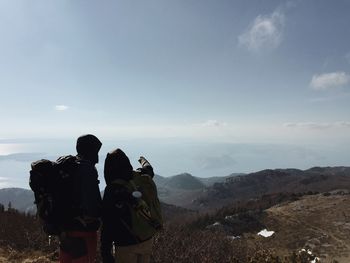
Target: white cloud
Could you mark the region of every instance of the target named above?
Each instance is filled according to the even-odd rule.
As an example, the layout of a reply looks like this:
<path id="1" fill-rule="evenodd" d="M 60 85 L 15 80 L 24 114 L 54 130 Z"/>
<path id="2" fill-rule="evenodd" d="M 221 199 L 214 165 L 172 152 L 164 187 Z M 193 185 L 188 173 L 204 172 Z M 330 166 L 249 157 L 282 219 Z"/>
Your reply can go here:
<path id="1" fill-rule="evenodd" d="M 331 72 L 333 73 L 328 73 L 317 75 L 317 74 L 313 76 L 310 85 L 311 88 L 317 90 L 324 90 L 336 88 L 344 86 L 348 84 L 350 80 L 350 75 L 345 73 L 346 72 Z"/>
<path id="2" fill-rule="evenodd" d="M 299 128 L 316 129 L 326 129 L 331 127 L 332 125 L 329 123 L 325 123 L 307 122 L 298 122 L 296 123 L 286 123 L 285 122 L 284 127 L 291 128 Z"/>
<path id="3" fill-rule="evenodd" d="M 239 45 L 244 46 L 249 50 L 254 51 L 258 51 L 262 49 L 266 49 L 277 48 L 280 44 L 282 42 L 283 32 L 285 21 L 285 15 L 280 11 L 275 11 L 269 15 L 260 15 L 256 17 L 254 21 L 250 27 L 244 33 L 238 37 Z"/>
<path id="4" fill-rule="evenodd" d="M 350 121 L 338 121 L 336 122 L 291 122 L 283 124 L 284 127 L 291 128 L 300 128 L 313 129 L 320 130 L 332 128 L 350 128 Z"/>
<path id="5" fill-rule="evenodd" d="M 218 121 L 216 120 L 208 120 L 203 123 L 201 125 L 205 127 L 220 127 L 227 126 L 227 123 Z"/>
<path id="6" fill-rule="evenodd" d="M 69 109 L 69 106 L 65 105 L 56 105 L 55 108 L 56 111 L 65 111 Z"/>

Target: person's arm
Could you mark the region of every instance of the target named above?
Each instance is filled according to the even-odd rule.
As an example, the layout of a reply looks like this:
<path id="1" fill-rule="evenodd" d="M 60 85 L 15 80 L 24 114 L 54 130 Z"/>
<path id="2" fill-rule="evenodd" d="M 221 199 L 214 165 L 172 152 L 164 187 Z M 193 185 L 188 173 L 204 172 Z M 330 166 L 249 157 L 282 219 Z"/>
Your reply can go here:
<path id="1" fill-rule="evenodd" d="M 142 174 L 146 174 L 150 176 L 152 178 L 154 177 L 154 173 L 153 168 L 149 162 L 142 156 L 138 160 L 142 167 L 137 169 Z"/>

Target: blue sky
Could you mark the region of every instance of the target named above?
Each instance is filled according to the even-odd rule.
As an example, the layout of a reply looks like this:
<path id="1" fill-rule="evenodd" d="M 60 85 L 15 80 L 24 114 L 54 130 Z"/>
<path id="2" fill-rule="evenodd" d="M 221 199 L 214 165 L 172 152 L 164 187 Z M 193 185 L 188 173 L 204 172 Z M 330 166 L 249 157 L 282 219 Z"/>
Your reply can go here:
<path id="1" fill-rule="evenodd" d="M 29 161 L 45 156 L 51 157 L 74 152 L 74 141 L 79 134 L 94 133 L 105 143 L 100 155 L 102 162 L 106 152 L 116 147 L 123 147 L 135 162 L 139 154 L 148 154 L 161 175 L 168 176 L 187 171 L 198 176 L 221 176 L 236 172 L 247 172 L 267 168 L 287 167 L 306 168 L 317 165 L 350 165 L 348 150 L 350 145 L 350 28 L 350 1 L 211 1 L 207 0 L 147 1 L 4 1 L 0 1 L 0 116 L 1 120 L 0 141 L 0 186 L 26 186 Z"/>

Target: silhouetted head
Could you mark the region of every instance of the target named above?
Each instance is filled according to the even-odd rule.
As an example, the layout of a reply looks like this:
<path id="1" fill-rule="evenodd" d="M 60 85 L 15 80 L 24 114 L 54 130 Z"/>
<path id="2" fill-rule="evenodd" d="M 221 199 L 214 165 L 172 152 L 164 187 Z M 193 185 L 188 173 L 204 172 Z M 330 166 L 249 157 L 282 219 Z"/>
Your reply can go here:
<path id="1" fill-rule="evenodd" d="M 91 134 L 86 134 L 88 135 L 83 135 L 81 136 L 77 139 L 76 148 L 78 155 L 79 156 L 84 159 L 88 160 L 94 163 L 98 163 L 99 159 L 98 157 L 98 153 L 102 145 L 102 144 L 99 139 L 95 136 Z"/>
<path id="2" fill-rule="evenodd" d="M 104 170 L 104 174 L 105 180 L 107 185 L 117 179 L 130 180 L 132 177 L 133 168 L 128 157 L 126 155 L 121 149 L 117 149 L 107 154 L 105 161 Z"/>

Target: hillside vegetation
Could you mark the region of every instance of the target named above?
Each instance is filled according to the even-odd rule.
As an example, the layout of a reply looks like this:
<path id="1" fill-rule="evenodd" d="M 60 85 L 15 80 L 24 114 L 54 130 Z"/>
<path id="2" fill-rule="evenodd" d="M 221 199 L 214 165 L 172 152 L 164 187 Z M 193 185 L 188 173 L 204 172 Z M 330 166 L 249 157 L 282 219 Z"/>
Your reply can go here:
<path id="1" fill-rule="evenodd" d="M 202 209 L 217 208 L 236 200 L 243 200 L 260 197 L 267 194 L 280 193 L 299 193 L 311 191 L 312 192 L 325 192 L 343 188 L 350 189 L 350 167 L 315 167 L 304 171 L 296 169 L 278 169 L 272 170 L 270 169 L 248 174 L 228 178 L 224 183 L 216 183 L 211 187 L 206 188 L 192 203 L 189 207 Z"/>
<path id="2" fill-rule="evenodd" d="M 349 238 L 350 234 L 349 220 L 350 214 L 350 195 L 345 191 L 338 191 L 333 193 L 313 194 L 278 194 L 265 196 L 260 199 L 234 203 L 210 214 L 196 214 L 187 210 L 175 210 L 171 217 L 168 217 L 164 230 L 158 234 L 154 241 L 153 257 L 152 262 L 231 262 L 312 262 L 317 262 L 317 257 L 323 262 L 337 262 L 344 263 L 349 262 L 350 258 Z M 0 217 L 2 228 L 0 235 L 0 263 L 2 256 L 3 262 L 28 262 L 45 263 L 52 262 L 57 259 L 57 240 L 52 240 L 50 245 L 47 237 L 40 229 L 40 224 L 35 217 L 11 210 L 1 212 Z M 265 238 L 256 234 L 265 228 L 275 233 L 270 237 Z M 172 205 L 166 209 L 172 209 Z"/>
<path id="3" fill-rule="evenodd" d="M 258 263 L 262 262 L 283 263 L 337 262 L 342 263 L 350 263 L 350 169 L 346 167 L 316 167 L 307 170 L 287 169 L 266 170 L 251 174 L 234 176 L 208 186 L 187 173 L 171 178 L 159 178 L 158 184 L 178 194 L 178 201 L 187 197 L 192 197 L 186 204 L 193 209 L 162 203 L 162 210 L 166 223 L 164 229 L 155 237 L 152 261 L 157 263 L 170 262 L 184 263 L 191 262 L 241 262 Z M 13 197 L 29 195 L 30 191 L 22 189 L 4 189 L 10 197 L 11 206 L 6 211 L 5 206 L 0 206 L 0 262 L 51 263 L 57 261 L 58 251 L 58 239 L 51 240 L 41 231 L 40 222 L 35 216 L 16 211 L 11 204 L 19 204 L 11 201 Z M 263 237 L 257 233 L 264 235 L 268 233 L 269 237 Z"/>

